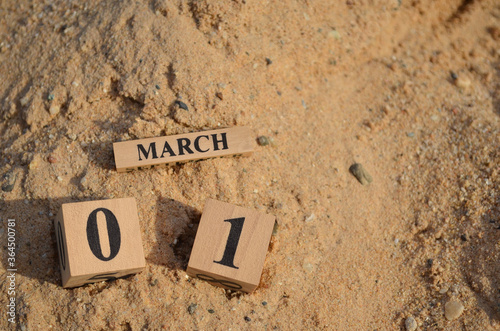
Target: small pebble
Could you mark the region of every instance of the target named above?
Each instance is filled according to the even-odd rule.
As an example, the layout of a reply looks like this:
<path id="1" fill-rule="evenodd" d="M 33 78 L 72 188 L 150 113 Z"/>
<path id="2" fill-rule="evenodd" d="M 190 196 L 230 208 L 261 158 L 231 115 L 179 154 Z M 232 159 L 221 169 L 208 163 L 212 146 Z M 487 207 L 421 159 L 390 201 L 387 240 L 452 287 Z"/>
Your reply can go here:
<path id="1" fill-rule="evenodd" d="M 407 135 L 407 136 L 411 138 L 415 136 L 416 135 L 412 132 L 408 132 Z"/>
<path id="2" fill-rule="evenodd" d="M 328 38 L 329 37 L 339 40 L 341 38 L 340 33 L 336 30 L 335 29 L 331 30 L 328 34 Z"/>
<path id="3" fill-rule="evenodd" d="M 158 85 L 155 85 L 155 88 L 158 90 L 160 90 L 160 85 L 156 84 Z"/>
<path id="4" fill-rule="evenodd" d="M 175 103 L 177 105 L 182 109 L 186 110 L 187 111 L 189 110 L 187 105 L 181 101 L 180 100 L 176 100 Z"/>
<path id="5" fill-rule="evenodd" d="M 265 136 L 259 136 L 257 140 L 259 145 L 261 146 L 265 146 L 269 145 L 269 139 Z"/>
<path id="6" fill-rule="evenodd" d="M 271 59 L 269 58 L 265 58 L 266 62 L 267 65 L 271 65 L 273 63 Z"/>
<path id="7" fill-rule="evenodd" d="M 312 272 L 314 268 L 314 266 L 310 263 L 304 263 L 303 265 L 303 269 L 308 272 Z"/>
<path id="8" fill-rule="evenodd" d="M 50 106 L 49 111 L 50 115 L 55 115 L 59 113 L 60 111 L 60 106 L 55 104 L 54 104 Z"/>
<path id="9" fill-rule="evenodd" d="M 305 222 L 308 223 L 314 220 L 315 218 L 315 216 L 313 212 L 312 214 L 311 214 L 305 218 Z"/>
<path id="10" fill-rule="evenodd" d="M 216 312 L 212 309 L 208 309 L 208 313 L 212 314 Z"/>
<path id="11" fill-rule="evenodd" d="M 245 316 L 244 319 L 246 322 L 250 322 L 251 320 L 251 318 L 247 316 Z"/>
<path id="12" fill-rule="evenodd" d="M 464 307 L 462 303 L 458 301 L 450 301 L 445 304 L 445 316 L 447 320 L 451 321 L 457 319 L 462 313 L 464 309 Z"/>
<path id="13" fill-rule="evenodd" d="M 17 181 L 17 175 L 8 174 L 5 176 L 6 182 L 2 187 L 2 191 L 6 192 L 10 192 L 14 189 L 16 181 Z"/>
<path id="14" fill-rule="evenodd" d="M 418 326 L 416 321 L 413 317 L 409 316 L 405 321 L 405 326 L 407 331 L 412 331 L 416 330 Z"/>
<path id="15" fill-rule="evenodd" d="M 188 313 L 192 315 L 193 314 L 196 312 L 198 305 L 194 303 L 192 304 L 190 304 L 188 308 Z"/>
<path id="16" fill-rule="evenodd" d="M 456 86 L 462 89 L 468 89 L 471 84 L 471 83 L 470 79 L 464 76 L 460 76 L 454 81 Z"/>
<path id="17" fill-rule="evenodd" d="M 54 100 L 54 96 L 55 98 L 54 94 L 49 94 L 47 98 L 50 102 L 51 101 Z"/>
<path id="18" fill-rule="evenodd" d="M 264 300 L 262 303 L 263 306 L 266 306 L 267 304 L 266 300 L 265 302 Z"/>
<path id="19" fill-rule="evenodd" d="M 449 288 L 449 286 L 445 284 L 439 291 L 440 294 L 444 294 L 448 292 Z"/>
<path id="20" fill-rule="evenodd" d="M 57 180 L 59 181 L 63 181 L 63 178 L 59 176 L 57 176 Z"/>
<path id="21" fill-rule="evenodd" d="M 23 107 L 27 105 L 28 104 L 30 100 L 28 96 L 26 96 L 22 98 L 21 97 L 20 102 L 21 106 L 23 106 Z"/>
<path id="22" fill-rule="evenodd" d="M 458 76 L 455 72 L 451 71 L 450 74 L 451 77 L 453 81 L 457 80 Z"/>
<path id="23" fill-rule="evenodd" d="M 80 183 L 82 186 L 86 184 L 85 183 L 87 182 L 87 175 L 85 175 L 80 181 Z"/>
<path id="24" fill-rule="evenodd" d="M 274 225 L 272 235 L 275 236 L 278 234 L 279 228 L 278 221 L 277 223 L 276 219 Z"/>
<path id="25" fill-rule="evenodd" d="M 47 160 L 49 163 L 54 164 L 52 163 L 57 163 L 57 159 L 52 155 L 50 155 Z"/>
<path id="26" fill-rule="evenodd" d="M 370 174 L 366 171 L 362 165 L 358 163 L 354 163 L 356 164 L 351 165 L 349 169 L 349 170 L 354 177 L 363 185 L 367 185 L 372 182 L 372 178 Z"/>
<path id="27" fill-rule="evenodd" d="M 223 96 L 222 92 L 217 92 L 216 95 L 216 97 L 220 99 L 221 100 L 223 100 Z"/>

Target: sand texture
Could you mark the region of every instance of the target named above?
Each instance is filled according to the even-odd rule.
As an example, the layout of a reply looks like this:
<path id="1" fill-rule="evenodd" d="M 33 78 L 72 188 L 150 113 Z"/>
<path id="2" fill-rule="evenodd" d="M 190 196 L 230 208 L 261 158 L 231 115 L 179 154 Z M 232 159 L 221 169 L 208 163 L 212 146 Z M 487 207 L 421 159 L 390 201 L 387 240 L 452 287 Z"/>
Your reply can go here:
<path id="1" fill-rule="evenodd" d="M 425 330 L 500 330 L 500 2 L 493 0 L 478 0 L 218 1 L 140 0 L 136 1 L 6 0 L 0 2 L 0 169 L 1 307 L 0 329 L 37 330 L 215 330 L 265 329 L 270 330 Z M 70 289 L 62 289 L 53 221 L 62 203 L 134 196 L 137 202 L 147 270 L 127 278 Z M 204 204 L 208 197 L 275 215 L 279 226 L 271 240 L 259 288 L 251 294 L 232 293 L 188 276 L 185 271 Z M 257 144 L 254 154 L 248 157 L 220 158 L 125 173 L 115 171 L 112 142 L 214 129 L 234 126 L 250 126 Z M 7 218 L 16 219 L 17 267 L 16 286 L 17 326 L 7 322 Z"/>

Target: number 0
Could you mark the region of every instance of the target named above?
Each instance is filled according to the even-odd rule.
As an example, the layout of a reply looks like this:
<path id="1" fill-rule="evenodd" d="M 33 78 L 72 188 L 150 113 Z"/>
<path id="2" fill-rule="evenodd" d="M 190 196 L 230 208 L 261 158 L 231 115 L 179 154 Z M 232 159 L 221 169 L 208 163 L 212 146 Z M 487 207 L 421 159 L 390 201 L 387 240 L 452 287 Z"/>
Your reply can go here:
<path id="1" fill-rule="evenodd" d="M 88 218 L 86 231 L 87 233 L 87 238 L 89 246 L 92 252 L 99 260 L 108 261 L 114 258 L 119 253 L 121 242 L 121 236 L 118 222 L 114 214 L 109 210 L 105 208 L 98 208 L 91 212 Z M 102 252 L 99 237 L 99 233 L 97 223 L 97 215 L 98 211 L 104 213 L 106 221 L 110 250 L 110 255 L 106 258 Z"/>

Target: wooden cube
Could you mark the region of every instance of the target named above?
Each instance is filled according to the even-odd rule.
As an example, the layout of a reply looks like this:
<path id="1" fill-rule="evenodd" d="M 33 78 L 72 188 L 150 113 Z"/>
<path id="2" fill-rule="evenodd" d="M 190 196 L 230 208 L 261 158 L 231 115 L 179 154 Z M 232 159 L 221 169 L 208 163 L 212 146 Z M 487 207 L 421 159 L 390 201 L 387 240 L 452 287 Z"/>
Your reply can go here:
<path id="1" fill-rule="evenodd" d="M 188 275 L 207 281 L 214 285 L 228 289 L 249 292 L 253 291 L 259 284 L 266 255 L 274 225 L 275 217 L 252 210 L 219 201 L 207 199 L 196 235 L 187 270 Z"/>
<path id="2" fill-rule="evenodd" d="M 68 288 L 105 280 L 113 279 L 142 271 L 145 267 L 145 261 L 141 238 L 136 202 L 134 198 L 114 199 L 63 204 L 54 222 L 63 287 Z"/>

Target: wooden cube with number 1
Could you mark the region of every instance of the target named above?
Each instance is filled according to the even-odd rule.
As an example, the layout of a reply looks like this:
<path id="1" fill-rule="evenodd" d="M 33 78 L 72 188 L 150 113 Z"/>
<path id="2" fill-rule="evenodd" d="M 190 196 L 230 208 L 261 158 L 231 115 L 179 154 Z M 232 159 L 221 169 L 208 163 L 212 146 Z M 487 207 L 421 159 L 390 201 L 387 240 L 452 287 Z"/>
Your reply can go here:
<path id="1" fill-rule="evenodd" d="M 188 275 L 207 281 L 212 284 L 228 289 L 246 292 L 252 292 L 259 284 L 275 220 L 274 216 L 219 201 L 208 199 L 205 205 L 198 229 L 188 265 L 187 271 Z"/>
<path id="2" fill-rule="evenodd" d="M 54 222 L 63 287 L 74 287 L 105 280 L 113 279 L 142 271 L 145 267 L 145 263 L 138 217 L 136 202 L 134 198 L 114 199 L 63 204 Z"/>

